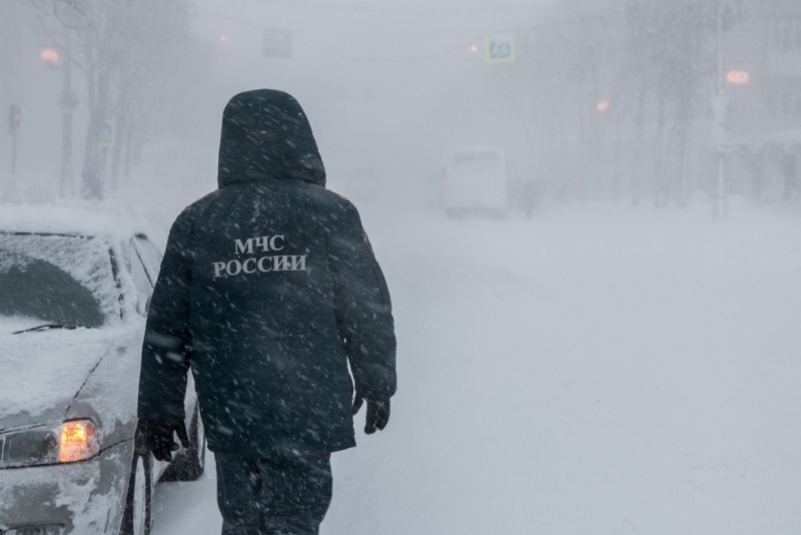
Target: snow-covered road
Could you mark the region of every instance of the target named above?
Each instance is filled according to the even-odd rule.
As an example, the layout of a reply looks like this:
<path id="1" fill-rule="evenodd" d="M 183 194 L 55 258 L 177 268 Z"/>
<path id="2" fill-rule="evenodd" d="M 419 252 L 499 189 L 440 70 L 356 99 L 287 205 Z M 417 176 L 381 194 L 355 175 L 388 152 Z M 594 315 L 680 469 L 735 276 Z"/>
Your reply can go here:
<path id="1" fill-rule="evenodd" d="M 708 210 L 660 211 L 584 206 L 541 214 L 533 221 L 449 220 L 433 217 L 390 216 L 366 210 L 363 217 L 393 293 L 399 342 L 399 389 L 388 430 L 368 438 L 359 432 L 359 447 L 334 456 L 335 496 L 321 533 L 328 535 L 554 534 L 742 535 L 801 532 L 801 511 L 796 504 L 801 488 L 801 327 L 801 220 L 796 216 L 768 215 L 742 207 L 727 224 L 711 224 Z M 199 483 L 160 485 L 156 490 L 154 535 L 220 533 L 212 466 Z"/>

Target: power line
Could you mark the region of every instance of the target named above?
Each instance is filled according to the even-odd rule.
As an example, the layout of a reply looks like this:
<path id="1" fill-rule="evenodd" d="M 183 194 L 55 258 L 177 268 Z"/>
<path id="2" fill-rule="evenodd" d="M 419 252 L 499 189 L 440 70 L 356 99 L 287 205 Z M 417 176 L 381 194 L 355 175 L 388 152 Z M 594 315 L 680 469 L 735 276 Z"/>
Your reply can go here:
<path id="1" fill-rule="evenodd" d="M 397 37 L 440 37 L 453 36 L 466 37 L 469 32 L 462 31 L 458 32 L 432 32 L 410 31 L 399 32 L 385 31 L 355 31 L 318 29 L 310 30 L 299 29 L 292 32 L 297 33 L 320 35 L 340 35 L 353 36 L 376 37 L 394 36 Z M 217 18 L 227 20 L 234 23 L 259 29 L 263 29 L 268 28 L 262 24 L 231 16 L 225 13 L 204 11 L 195 13 L 199 16 Z"/>
<path id="2" fill-rule="evenodd" d="M 330 5 L 308 2 L 292 0 L 267 0 L 272 3 L 295 8 L 352 12 L 375 13 L 406 14 L 450 14 L 505 13 L 527 11 L 531 11 L 535 7 L 530 6 L 479 8 L 426 9 L 416 8 L 385 8 L 367 7 L 351 5 Z"/>
<path id="3" fill-rule="evenodd" d="M 474 38 L 462 44 L 437 52 L 418 56 L 399 58 L 390 58 L 362 57 L 339 53 L 327 48 L 319 47 L 293 38 L 293 42 L 315 51 L 335 57 L 352 61 L 378 62 L 385 63 L 410 63 L 422 61 L 442 56 L 470 46 L 481 40 L 481 38 L 476 39 Z M 271 28 L 256 23 L 240 19 L 221 13 L 205 12 L 198 14 L 201 15 L 222 18 L 232 22 L 258 29 L 263 31 Z M 347 32 L 346 35 L 362 35 L 362 34 Z M 378 33 L 368 35 L 387 35 Z M 433 36 L 439 36 L 442 34 L 430 34 Z M 325 32 L 307 32 L 310 33 L 327 33 Z"/>
<path id="4" fill-rule="evenodd" d="M 470 45 L 475 44 L 478 40 L 474 40 L 441 51 L 418 56 L 414 56 L 401 58 L 389 58 L 363 57 L 337 53 L 325 48 L 319 47 L 295 40 L 297 43 L 310 49 L 336 57 L 353 61 L 389 63 L 414 63 L 428 60 L 447 55 L 460 50 L 466 50 Z"/>
<path id="5" fill-rule="evenodd" d="M 494 30 L 494 32 L 501 33 L 510 33 L 531 31 L 561 27 L 573 26 L 615 18 L 624 12 L 621 10 L 608 10 L 602 14 L 575 19 L 540 24 L 520 27 Z M 299 33 L 326 34 L 335 34 L 369 36 L 396 35 L 410 35 L 439 37 L 447 34 L 441 32 L 437 33 L 405 32 L 398 34 L 390 34 L 386 32 L 337 32 L 314 30 L 300 30 Z M 218 12 L 199 12 L 198 15 L 225 19 L 235 23 L 248 26 L 259 29 L 272 29 L 260 23 L 245 20 L 222 13 Z"/>
<path id="6" fill-rule="evenodd" d="M 518 28 L 510 30 L 500 30 L 506 32 L 523 32 L 554 28 L 562 27 L 575 26 L 615 18 L 623 12 L 622 10 L 610 10 L 604 14 L 600 15 L 586 17 L 578 19 L 548 23 Z"/>
<path id="7" fill-rule="evenodd" d="M 416 56 L 396 58 L 388 58 L 357 56 L 339 53 L 328 48 L 320 47 L 295 39 L 294 42 L 315 51 L 334 57 L 354 61 L 385 63 L 415 63 L 447 55 L 457 51 L 465 49 L 483 40 L 485 36 L 480 36 L 466 41 L 461 44 L 437 52 Z M 599 15 L 570 20 L 506 29 L 494 30 L 498 33 L 520 33 L 564 27 L 577 26 L 614 18 L 620 14 L 620 10 L 612 10 Z M 223 13 L 203 12 L 198 15 L 222 18 L 232 22 L 262 30 L 272 29 L 261 24 L 236 18 Z M 323 34 L 327 32 L 310 31 L 301 33 Z M 352 32 L 345 32 L 349 35 L 368 35 Z M 433 36 L 440 36 L 443 34 L 429 34 Z"/>

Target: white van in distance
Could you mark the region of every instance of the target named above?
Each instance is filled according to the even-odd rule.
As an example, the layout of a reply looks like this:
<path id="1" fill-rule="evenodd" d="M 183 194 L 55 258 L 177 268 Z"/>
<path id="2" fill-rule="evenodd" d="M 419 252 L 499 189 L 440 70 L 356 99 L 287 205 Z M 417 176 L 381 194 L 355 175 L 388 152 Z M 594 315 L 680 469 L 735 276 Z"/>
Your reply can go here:
<path id="1" fill-rule="evenodd" d="M 508 183 L 506 158 L 503 150 L 485 148 L 452 150 L 449 154 L 444 191 L 444 202 L 447 215 L 453 217 L 470 214 L 488 214 L 500 219 L 505 218 L 508 198 Z"/>

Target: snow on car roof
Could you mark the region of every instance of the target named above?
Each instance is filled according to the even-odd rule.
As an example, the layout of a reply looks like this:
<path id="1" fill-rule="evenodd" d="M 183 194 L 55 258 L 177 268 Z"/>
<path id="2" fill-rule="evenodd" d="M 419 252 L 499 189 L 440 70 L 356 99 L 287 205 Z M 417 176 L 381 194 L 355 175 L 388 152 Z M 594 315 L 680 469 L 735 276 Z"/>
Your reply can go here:
<path id="1" fill-rule="evenodd" d="M 133 212 L 132 207 L 107 203 L 85 203 L 81 202 L 65 203 L 42 205 L 16 205 L 6 204 L 0 205 L 0 232 L 18 232 L 43 233 L 97 236 L 104 236 L 123 241 L 134 234 L 142 233 L 149 234 L 150 225 L 140 220 Z"/>

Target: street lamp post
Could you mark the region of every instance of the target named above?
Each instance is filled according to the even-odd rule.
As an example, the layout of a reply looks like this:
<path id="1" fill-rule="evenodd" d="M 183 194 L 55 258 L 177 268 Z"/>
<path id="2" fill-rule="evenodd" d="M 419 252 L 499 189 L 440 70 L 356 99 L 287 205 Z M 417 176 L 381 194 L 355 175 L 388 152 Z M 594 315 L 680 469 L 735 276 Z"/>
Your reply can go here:
<path id="1" fill-rule="evenodd" d="M 722 133 L 725 120 L 723 85 L 724 80 L 723 65 L 722 36 L 723 32 L 723 7 L 722 0 L 718 0 L 717 5 L 717 93 L 718 107 L 716 120 L 719 124 L 717 126 Z M 717 220 L 719 216 L 719 206 L 722 206 L 723 217 L 728 220 L 728 207 L 724 164 L 723 145 L 716 147 L 717 178 L 715 199 L 713 211 L 713 219 Z M 720 143 L 724 142 L 721 138 Z"/>
<path id="2" fill-rule="evenodd" d="M 65 42 L 63 52 L 63 62 L 64 84 L 60 100 L 60 104 L 63 116 L 62 141 L 62 165 L 60 175 L 60 184 L 59 189 L 61 198 L 65 197 L 68 193 L 72 193 L 73 185 L 72 160 L 72 113 L 76 109 L 78 102 L 72 88 L 72 63 L 71 59 L 72 53 L 71 32 L 70 28 L 65 26 Z"/>
<path id="3" fill-rule="evenodd" d="M 59 102 L 62 113 L 62 162 L 60 174 L 59 195 L 63 197 L 72 192 L 73 181 L 72 176 L 72 113 L 77 106 L 78 102 L 76 97 L 72 90 L 71 30 L 65 26 L 64 43 L 60 53 L 51 47 L 42 50 L 40 57 L 48 66 L 55 68 L 60 65 L 63 72 L 63 88 Z"/>

